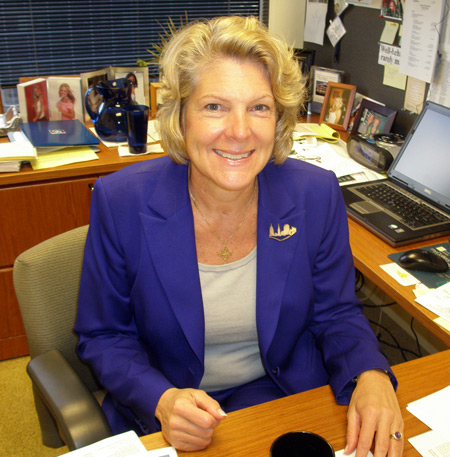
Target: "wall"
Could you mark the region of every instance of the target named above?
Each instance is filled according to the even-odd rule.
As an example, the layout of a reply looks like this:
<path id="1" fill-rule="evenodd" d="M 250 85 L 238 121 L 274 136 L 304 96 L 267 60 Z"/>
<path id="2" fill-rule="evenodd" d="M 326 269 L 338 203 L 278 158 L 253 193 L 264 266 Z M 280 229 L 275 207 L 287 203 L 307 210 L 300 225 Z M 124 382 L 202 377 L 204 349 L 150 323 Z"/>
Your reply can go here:
<path id="1" fill-rule="evenodd" d="M 407 133 L 417 115 L 403 109 L 405 91 L 383 85 L 383 66 L 378 64 L 378 42 L 385 24 L 385 19 L 381 18 L 379 9 L 351 6 L 350 4 L 341 16 L 342 21 L 347 32 L 338 44 L 339 48 L 335 59 L 335 49 L 331 44 L 327 36 L 325 36 L 323 46 L 311 43 L 305 42 L 304 48 L 316 51 L 314 64 L 346 71 L 344 83 L 356 85 L 358 92 L 383 103 L 390 108 L 398 111 L 392 131 L 403 134 Z M 333 10 L 333 2 L 329 1 L 327 22 L 335 17 Z"/>

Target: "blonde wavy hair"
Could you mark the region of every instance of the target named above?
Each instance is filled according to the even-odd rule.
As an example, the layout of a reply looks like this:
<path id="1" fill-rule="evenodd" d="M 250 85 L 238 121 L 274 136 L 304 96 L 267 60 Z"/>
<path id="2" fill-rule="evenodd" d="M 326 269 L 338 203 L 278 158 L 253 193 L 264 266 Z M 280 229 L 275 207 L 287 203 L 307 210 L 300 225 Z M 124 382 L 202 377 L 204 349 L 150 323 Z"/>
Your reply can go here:
<path id="1" fill-rule="evenodd" d="M 276 104 L 277 114 L 274 149 L 272 155 L 275 164 L 282 164 L 292 150 L 292 135 L 299 112 L 305 98 L 305 81 L 293 52 L 283 40 L 270 35 L 265 25 L 253 17 L 232 16 L 216 18 L 208 21 L 191 23 L 176 32 L 162 52 L 160 65 L 162 106 L 157 110 L 157 117 L 162 144 L 174 162 L 182 164 L 187 162 L 189 158 L 182 127 L 184 108 L 196 86 L 201 69 L 218 58 L 229 57 L 237 59 L 254 61 L 262 64 L 267 72 Z"/>

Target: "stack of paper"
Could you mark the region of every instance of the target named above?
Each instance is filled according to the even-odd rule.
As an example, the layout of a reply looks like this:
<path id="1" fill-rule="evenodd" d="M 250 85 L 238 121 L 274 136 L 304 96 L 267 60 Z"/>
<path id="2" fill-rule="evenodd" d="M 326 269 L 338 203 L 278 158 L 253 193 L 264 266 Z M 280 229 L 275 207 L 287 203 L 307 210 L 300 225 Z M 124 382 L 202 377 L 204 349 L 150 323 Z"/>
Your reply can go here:
<path id="1" fill-rule="evenodd" d="M 9 142 L 5 143 L 0 143 L 0 172 L 16 172 L 20 170 L 21 165 L 22 161 L 29 160 L 36 157 L 36 154 L 32 146 L 28 144 L 20 144 L 13 142 Z M 9 133 L 8 136 L 12 136 Z"/>
<path id="2" fill-rule="evenodd" d="M 432 289 L 427 293 L 418 297 L 415 301 L 426 308 L 443 318 L 450 322 L 450 282 L 447 283 L 435 289 Z"/>
<path id="3" fill-rule="evenodd" d="M 423 457 L 448 457 L 450 454 L 450 436 L 449 432 L 450 428 L 450 386 L 409 404 L 407 410 L 428 426 L 432 430 L 421 435 L 409 439 L 410 442 Z"/>

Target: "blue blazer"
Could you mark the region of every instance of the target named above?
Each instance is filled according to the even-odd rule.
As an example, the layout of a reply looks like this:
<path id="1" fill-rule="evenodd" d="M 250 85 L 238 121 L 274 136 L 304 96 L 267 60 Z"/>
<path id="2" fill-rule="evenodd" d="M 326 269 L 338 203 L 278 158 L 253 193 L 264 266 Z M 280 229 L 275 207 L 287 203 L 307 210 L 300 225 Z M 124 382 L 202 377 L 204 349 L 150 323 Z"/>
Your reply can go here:
<path id="1" fill-rule="evenodd" d="M 188 166 L 174 164 L 167 156 L 129 166 L 96 182 L 92 200 L 90 226 L 86 244 L 79 297 L 79 306 L 75 329 L 80 339 L 78 348 L 80 356 L 92 366 L 100 382 L 109 391 L 104 408 L 113 430 L 117 432 L 132 428 L 143 434 L 159 430 L 154 414 L 159 397 L 169 388 L 198 388 L 203 375 L 204 339 L 204 320 L 191 205 L 187 189 Z M 335 174 L 298 160 L 288 159 L 281 167 L 269 163 L 259 175 L 259 191 L 257 229 L 257 282 L 256 305 L 257 329 L 263 363 L 267 373 L 280 389 L 288 395 L 330 383 L 338 402 L 348 403 L 354 387 L 352 379 L 362 371 L 375 368 L 389 370 L 388 364 L 354 294 L 355 277 L 352 257 L 348 241 L 347 216 Z M 281 233 L 286 227 L 288 235 L 269 236 L 271 226 L 277 233 L 279 225 Z"/>

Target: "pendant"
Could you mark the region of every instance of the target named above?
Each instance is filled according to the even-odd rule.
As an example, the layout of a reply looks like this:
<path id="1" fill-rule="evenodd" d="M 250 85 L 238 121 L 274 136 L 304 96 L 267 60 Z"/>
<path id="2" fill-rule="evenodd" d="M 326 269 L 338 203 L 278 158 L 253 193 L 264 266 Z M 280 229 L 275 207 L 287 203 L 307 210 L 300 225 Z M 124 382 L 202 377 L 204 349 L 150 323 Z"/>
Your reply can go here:
<path id="1" fill-rule="evenodd" d="M 225 261 L 227 261 L 230 256 L 231 258 L 232 253 L 227 247 L 225 244 L 224 246 L 217 254 Z"/>

